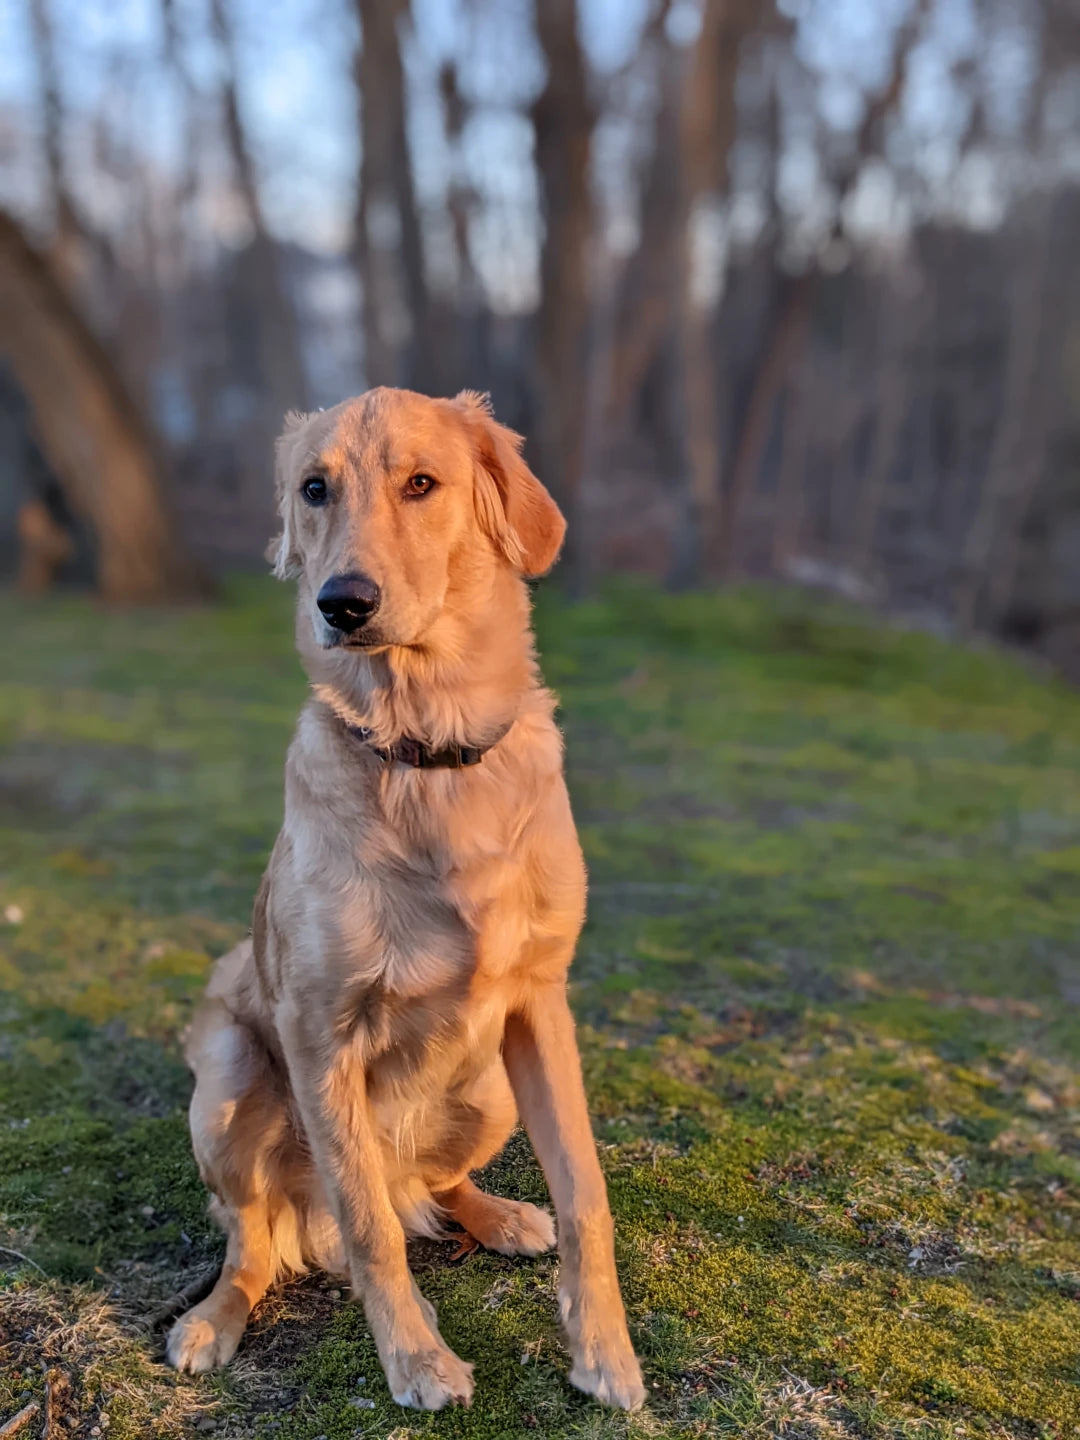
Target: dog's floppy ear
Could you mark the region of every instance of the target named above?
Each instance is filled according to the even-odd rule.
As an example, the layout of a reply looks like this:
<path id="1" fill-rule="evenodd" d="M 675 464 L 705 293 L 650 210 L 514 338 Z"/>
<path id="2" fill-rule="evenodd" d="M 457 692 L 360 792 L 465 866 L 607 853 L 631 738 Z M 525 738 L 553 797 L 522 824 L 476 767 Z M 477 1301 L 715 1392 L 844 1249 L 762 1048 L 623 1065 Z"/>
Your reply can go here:
<path id="1" fill-rule="evenodd" d="M 477 458 L 476 500 L 480 523 L 514 567 L 526 578 L 537 578 L 550 570 L 559 554 L 567 524 L 555 502 L 521 457 L 522 438 L 495 420 L 488 396 L 464 390 L 451 402 L 467 416 L 473 434 Z"/>
<path id="2" fill-rule="evenodd" d="M 294 445 L 297 433 L 310 417 L 296 410 L 286 414 L 283 431 L 275 446 L 275 491 L 277 507 L 282 526 L 281 533 L 269 542 L 265 558 L 271 563 L 273 576 L 280 579 L 292 578 L 300 572 L 301 558 L 295 547 L 292 518 L 293 498 L 291 491 L 291 475 Z"/>

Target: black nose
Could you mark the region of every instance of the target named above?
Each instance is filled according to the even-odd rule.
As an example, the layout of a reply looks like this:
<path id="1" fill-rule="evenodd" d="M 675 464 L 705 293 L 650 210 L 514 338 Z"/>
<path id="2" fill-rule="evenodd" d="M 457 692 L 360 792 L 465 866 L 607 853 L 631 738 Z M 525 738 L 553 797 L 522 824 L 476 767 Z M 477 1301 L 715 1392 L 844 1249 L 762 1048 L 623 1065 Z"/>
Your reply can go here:
<path id="1" fill-rule="evenodd" d="M 317 597 L 317 606 L 328 623 L 337 630 L 350 634 L 361 628 L 378 609 L 381 597 L 378 585 L 368 577 L 358 574 L 345 574 L 331 577 L 322 587 Z"/>

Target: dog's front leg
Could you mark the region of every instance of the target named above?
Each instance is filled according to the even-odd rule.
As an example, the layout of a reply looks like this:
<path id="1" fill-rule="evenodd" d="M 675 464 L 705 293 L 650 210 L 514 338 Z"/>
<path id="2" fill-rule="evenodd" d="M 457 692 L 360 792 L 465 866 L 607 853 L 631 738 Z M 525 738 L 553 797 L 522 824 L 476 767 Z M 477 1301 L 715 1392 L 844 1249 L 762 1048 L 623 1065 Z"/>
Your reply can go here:
<path id="1" fill-rule="evenodd" d="M 340 1225 L 354 1293 L 361 1299 L 395 1402 L 434 1411 L 450 1403 L 470 1403 L 473 1389 L 472 1366 L 462 1361 L 445 1345 L 437 1329 L 434 1309 L 421 1295 L 408 1268 L 404 1232 L 390 1201 L 368 1104 L 363 1061 L 354 1041 L 327 1042 L 325 1030 L 316 1038 L 310 1018 L 293 1013 L 278 1016 L 289 1075 L 309 1144 Z"/>
<path id="2" fill-rule="evenodd" d="M 639 1366 L 631 1345 L 615 1267 L 613 1225 L 587 1109 L 573 1019 L 563 983 L 539 986 L 521 1011 L 507 1018 L 503 1054 L 519 1110 L 544 1171 L 556 1210 L 561 1267 L 560 1304 L 573 1361 L 570 1382 L 606 1403 L 634 1410 L 646 1399 Z"/>

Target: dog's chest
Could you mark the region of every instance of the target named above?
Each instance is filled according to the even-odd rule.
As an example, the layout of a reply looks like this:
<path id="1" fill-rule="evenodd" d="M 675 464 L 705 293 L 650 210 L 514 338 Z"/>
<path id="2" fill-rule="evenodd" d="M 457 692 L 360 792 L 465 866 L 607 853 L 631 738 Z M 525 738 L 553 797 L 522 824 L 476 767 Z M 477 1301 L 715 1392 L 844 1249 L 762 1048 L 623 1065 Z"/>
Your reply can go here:
<path id="1" fill-rule="evenodd" d="M 529 939 L 536 917 L 543 912 L 543 898 L 530 883 L 527 859 L 520 846 L 440 848 L 437 844 L 417 843 L 406 846 L 395 836 L 395 846 L 368 844 L 350 867 L 339 866 L 339 874 L 323 905 L 333 938 L 331 949 L 346 973 L 340 977 L 350 986 L 377 984 L 389 995 L 405 998 L 461 990 L 498 955 L 501 965 L 512 961 Z"/>

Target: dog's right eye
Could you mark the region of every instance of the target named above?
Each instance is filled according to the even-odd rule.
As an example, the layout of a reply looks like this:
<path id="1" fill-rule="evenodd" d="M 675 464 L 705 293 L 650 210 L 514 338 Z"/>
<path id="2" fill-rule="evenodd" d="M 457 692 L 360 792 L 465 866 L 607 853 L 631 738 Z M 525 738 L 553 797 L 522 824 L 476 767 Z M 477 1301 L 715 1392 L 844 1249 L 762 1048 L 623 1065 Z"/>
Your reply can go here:
<path id="1" fill-rule="evenodd" d="M 326 482 L 322 477 L 312 476 L 304 480 L 301 487 L 301 493 L 309 505 L 317 506 L 324 504 L 328 497 L 328 490 Z"/>

